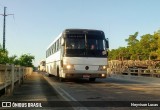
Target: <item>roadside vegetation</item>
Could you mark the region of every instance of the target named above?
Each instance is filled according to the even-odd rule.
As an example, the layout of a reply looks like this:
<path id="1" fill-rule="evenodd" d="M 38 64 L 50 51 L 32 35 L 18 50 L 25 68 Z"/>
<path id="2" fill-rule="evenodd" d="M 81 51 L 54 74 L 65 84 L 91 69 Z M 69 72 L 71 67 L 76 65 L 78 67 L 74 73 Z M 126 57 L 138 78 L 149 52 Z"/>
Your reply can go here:
<path id="1" fill-rule="evenodd" d="M 117 49 L 113 49 L 109 51 L 109 60 L 160 60 L 160 30 L 156 31 L 158 32 L 154 32 L 153 36 L 152 34 L 146 34 L 141 36 L 139 40 L 138 38 L 137 40 L 138 32 L 136 32 L 132 35 L 128 35 L 130 36 L 126 39 L 124 40 L 127 42 L 127 46 L 125 47 L 120 47 Z"/>
<path id="2" fill-rule="evenodd" d="M 0 44 L 0 64 L 10 64 L 19 65 L 27 67 L 34 67 L 33 63 L 32 62 L 35 58 L 35 57 L 29 54 L 24 54 L 19 57 L 15 56 L 17 55 L 9 56 L 8 55 L 9 52 L 7 50 L 3 50 L 2 46 Z"/>

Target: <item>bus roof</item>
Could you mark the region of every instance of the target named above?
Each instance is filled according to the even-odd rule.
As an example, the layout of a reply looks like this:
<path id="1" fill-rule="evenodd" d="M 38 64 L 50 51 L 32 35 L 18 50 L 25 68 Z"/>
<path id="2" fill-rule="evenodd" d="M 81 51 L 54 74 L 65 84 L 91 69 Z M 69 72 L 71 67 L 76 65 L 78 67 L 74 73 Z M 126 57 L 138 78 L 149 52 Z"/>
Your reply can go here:
<path id="1" fill-rule="evenodd" d="M 90 29 L 66 29 L 62 32 L 65 33 L 73 33 L 71 34 L 78 33 L 82 33 L 95 34 L 104 34 L 104 32 L 100 30 Z"/>

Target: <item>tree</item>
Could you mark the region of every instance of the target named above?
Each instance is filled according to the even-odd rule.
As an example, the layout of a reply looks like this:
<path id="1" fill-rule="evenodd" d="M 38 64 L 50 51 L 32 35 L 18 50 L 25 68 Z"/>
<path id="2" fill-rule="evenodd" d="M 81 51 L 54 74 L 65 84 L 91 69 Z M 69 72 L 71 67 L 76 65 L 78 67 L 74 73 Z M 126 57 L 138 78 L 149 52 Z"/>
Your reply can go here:
<path id="1" fill-rule="evenodd" d="M 7 50 L 3 50 L 2 46 L 0 44 L 0 64 L 8 64 L 6 63 L 10 64 L 19 65 L 29 67 L 33 67 L 32 61 L 36 58 L 33 56 L 28 54 L 24 54 L 19 57 L 21 58 L 17 58 L 17 57 L 18 56 L 14 55 L 10 57 L 8 55 L 8 51 Z"/>
<path id="2" fill-rule="evenodd" d="M 157 59 L 158 55 L 158 53 L 156 52 L 150 52 L 150 56 L 149 54 L 150 58 L 149 56 L 150 60 L 154 60 Z"/>
<path id="3" fill-rule="evenodd" d="M 125 47 L 120 47 L 117 49 L 119 54 L 119 59 L 124 60 L 126 60 L 130 59 L 129 49 Z"/>
<path id="4" fill-rule="evenodd" d="M 15 61 L 17 57 L 18 56 L 14 55 L 10 57 L 9 58 L 9 62 L 10 64 L 14 64 Z"/>
<path id="5" fill-rule="evenodd" d="M 21 66 L 32 67 L 34 67 L 32 63 L 32 62 L 35 58 L 35 57 L 29 54 L 24 54 L 20 56 L 19 61 Z"/>
<path id="6" fill-rule="evenodd" d="M 160 60 L 160 30 L 158 30 L 158 31 L 154 33 L 154 37 L 156 38 L 157 46 L 157 50 L 156 51 L 157 55 L 157 59 Z"/>
<path id="7" fill-rule="evenodd" d="M 136 45 L 139 41 L 138 39 L 137 41 L 138 32 L 136 32 L 132 35 L 129 35 L 129 38 L 124 40 L 127 42 L 128 42 L 128 46 L 132 46 Z"/>
<path id="8" fill-rule="evenodd" d="M 148 34 L 141 36 L 140 44 L 141 46 L 141 50 L 143 55 L 143 59 L 157 59 L 157 55 L 158 55 L 156 52 L 158 48 L 158 37 L 154 35 Z"/>
<path id="9" fill-rule="evenodd" d="M 109 51 L 109 60 L 116 60 L 114 59 L 119 60 L 126 60 L 130 59 L 130 54 L 128 48 L 124 47 L 120 47 L 117 49 L 113 49 Z"/>
<path id="10" fill-rule="evenodd" d="M 4 64 L 8 63 L 8 51 L 7 50 L 3 50 L 2 46 L 0 44 L 0 64 Z"/>
<path id="11" fill-rule="evenodd" d="M 137 40 L 138 33 L 139 32 L 135 32 L 132 36 L 131 34 L 128 39 L 125 39 L 125 41 L 129 43 L 127 43 L 128 45 L 128 47 L 127 47 L 129 51 L 130 55 L 130 59 L 134 60 L 139 59 L 139 54 L 140 50 L 139 45 L 140 47 L 139 42 L 138 38 Z"/>
<path id="12" fill-rule="evenodd" d="M 137 60 L 135 59 L 144 60 L 160 60 L 160 30 L 159 30 L 152 35 L 150 34 L 146 34 L 140 37 L 142 38 L 139 40 L 137 39 L 138 33 L 139 32 L 136 32 L 132 35 L 129 36 L 127 40 L 126 38 L 125 41 L 126 41 L 128 45 L 126 49 L 126 47 L 119 47 L 118 49 L 114 49 L 110 51 L 109 52 L 109 59 L 124 59 L 122 58 L 126 59 Z M 130 55 L 130 59 L 129 57 Z"/>
<path id="13" fill-rule="evenodd" d="M 118 55 L 118 49 L 113 49 L 109 51 L 109 60 L 117 60 L 119 56 Z"/>

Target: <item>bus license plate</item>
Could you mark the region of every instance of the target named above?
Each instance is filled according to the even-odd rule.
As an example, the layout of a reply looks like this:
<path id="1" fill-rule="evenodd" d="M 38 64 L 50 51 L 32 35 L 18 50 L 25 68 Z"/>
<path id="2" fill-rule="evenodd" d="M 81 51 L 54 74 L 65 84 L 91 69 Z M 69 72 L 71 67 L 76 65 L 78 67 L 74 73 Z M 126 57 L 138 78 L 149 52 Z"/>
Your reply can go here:
<path id="1" fill-rule="evenodd" d="M 90 78 L 90 75 L 83 75 L 83 78 Z"/>

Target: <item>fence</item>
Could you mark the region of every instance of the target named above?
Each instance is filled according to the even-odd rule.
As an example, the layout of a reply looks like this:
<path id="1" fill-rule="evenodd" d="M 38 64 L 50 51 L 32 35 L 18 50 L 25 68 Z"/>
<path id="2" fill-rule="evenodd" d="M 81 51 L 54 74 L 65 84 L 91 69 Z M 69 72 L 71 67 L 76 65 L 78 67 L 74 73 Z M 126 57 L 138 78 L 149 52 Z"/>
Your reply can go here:
<path id="1" fill-rule="evenodd" d="M 123 61 L 113 60 L 114 61 L 109 61 L 109 66 L 107 72 L 109 75 L 113 74 L 124 75 L 139 76 L 157 77 L 160 78 L 160 69 L 155 66 L 160 62 L 158 61 L 159 62 L 152 61 L 146 60 L 148 61 L 130 61 L 132 60 L 127 61 Z"/>
<path id="2" fill-rule="evenodd" d="M 4 90 L 6 95 L 12 94 L 14 89 L 15 84 L 19 84 L 23 83 L 23 81 L 27 76 L 31 74 L 33 70 L 31 70 L 33 69 L 29 67 L 25 67 L 10 65 L 1 65 L 0 63 L 0 90 Z"/>

